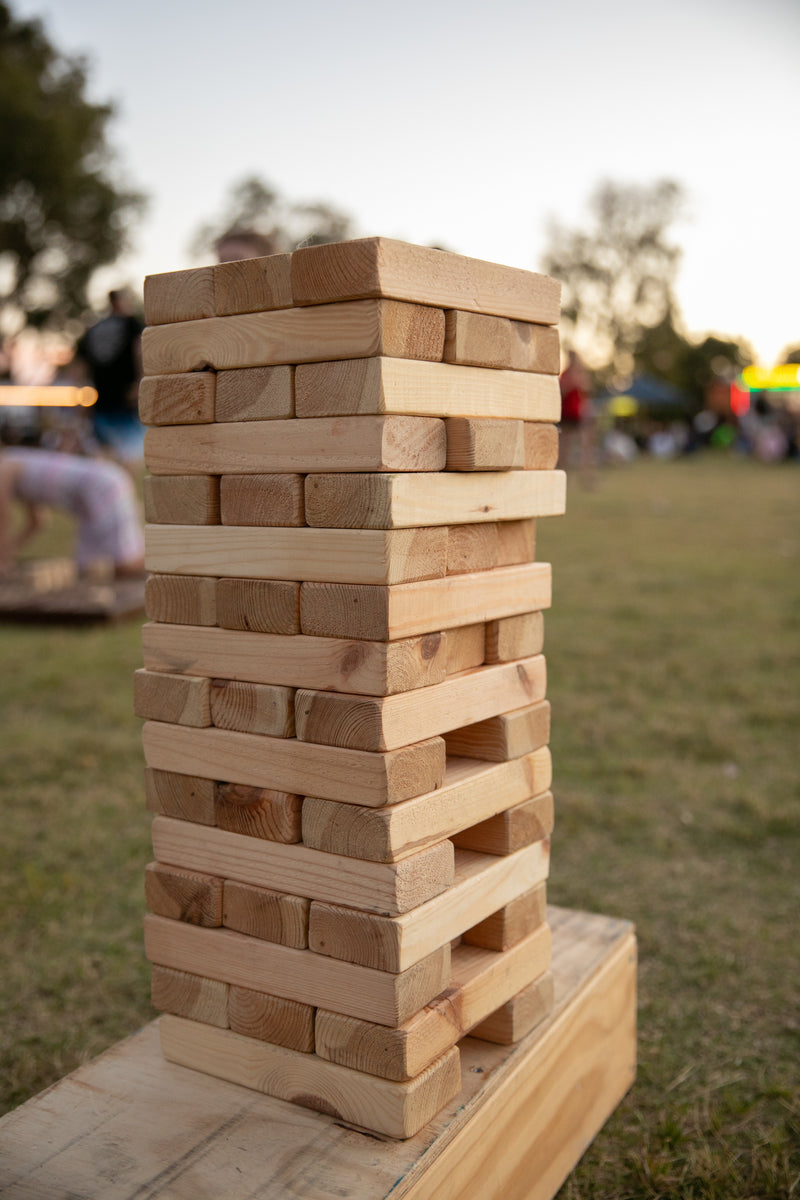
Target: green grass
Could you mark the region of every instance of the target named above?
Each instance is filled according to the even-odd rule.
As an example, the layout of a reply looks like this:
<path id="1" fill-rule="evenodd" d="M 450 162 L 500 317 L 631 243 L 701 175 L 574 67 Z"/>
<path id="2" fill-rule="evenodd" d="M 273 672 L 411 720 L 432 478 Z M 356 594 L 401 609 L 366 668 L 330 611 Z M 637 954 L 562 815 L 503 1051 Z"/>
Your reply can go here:
<path id="1" fill-rule="evenodd" d="M 636 923 L 640 944 L 639 1079 L 562 1189 L 567 1200 L 726 1200 L 800 1196 L 797 932 L 800 896 L 797 746 L 800 723 L 800 469 L 705 456 L 672 464 L 646 462 L 601 475 L 595 492 L 571 485 L 566 518 L 541 523 L 538 555 L 554 565 L 554 606 L 546 621 L 557 815 L 549 895 L 554 902 L 630 918 Z M 0 883 L 5 920 L 0 988 L 2 1105 L 10 1107 L 150 1018 L 146 970 L 141 947 L 142 872 L 150 853 L 142 792 L 139 723 L 131 714 L 131 673 L 141 660 L 136 622 L 113 629 L 68 630 L 0 626 L 3 673 L 3 829 Z"/>

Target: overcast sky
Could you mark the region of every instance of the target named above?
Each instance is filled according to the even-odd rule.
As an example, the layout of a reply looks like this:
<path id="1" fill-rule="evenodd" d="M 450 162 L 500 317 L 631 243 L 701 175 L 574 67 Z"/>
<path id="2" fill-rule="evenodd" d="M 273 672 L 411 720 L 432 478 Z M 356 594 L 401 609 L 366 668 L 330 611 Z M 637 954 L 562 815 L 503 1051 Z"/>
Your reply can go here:
<path id="1" fill-rule="evenodd" d="M 148 213 L 134 231 L 134 251 L 103 285 L 128 281 L 140 288 L 143 274 L 190 266 L 188 243 L 198 225 L 218 214 L 233 181 L 258 173 L 292 200 L 326 199 L 354 216 L 358 234 L 383 234 L 537 270 L 550 216 L 572 225 L 584 219 L 584 204 L 599 179 L 644 183 L 670 176 L 683 184 L 690 198 L 685 218 L 674 232 L 685 252 L 677 290 L 688 329 L 746 337 L 767 365 L 788 342 L 800 343 L 800 69 L 800 2 L 793 0 L 535 0 L 405 0 L 404 4 L 359 0 L 275 4 L 269 0 L 145 0 L 124 5 L 102 0 L 9 0 L 16 16 L 40 16 L 58 49 L 88 57 L 91 99 L 114 101 L 118 111 L 109 132 L 128 181 L 150 195 Z"/>

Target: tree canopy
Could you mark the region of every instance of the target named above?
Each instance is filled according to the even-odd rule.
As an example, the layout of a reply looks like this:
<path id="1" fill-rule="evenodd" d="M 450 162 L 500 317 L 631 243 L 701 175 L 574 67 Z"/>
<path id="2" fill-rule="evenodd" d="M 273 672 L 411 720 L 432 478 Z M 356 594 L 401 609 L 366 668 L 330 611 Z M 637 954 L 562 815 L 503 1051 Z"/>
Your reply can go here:
<path id="1" fill-rule="evenodd" d="M 0 0 L 0 282 L 0 327 L 8 331 L 23 324 L 59 328 L 86 311 L 88 283 L 96 268 L 114 261 L 126 246 L 128 223 L 143 201 L 140 195 L 122 186 L 113 175 L 113 155 L 106 140 L 106 128 L 113 111 L 109 104 L 92 104 L 85 98 L 87 63 L 81 58 L 64 56 L 53 48 L 39 20 L 15 20 L 7 4 Z"/>

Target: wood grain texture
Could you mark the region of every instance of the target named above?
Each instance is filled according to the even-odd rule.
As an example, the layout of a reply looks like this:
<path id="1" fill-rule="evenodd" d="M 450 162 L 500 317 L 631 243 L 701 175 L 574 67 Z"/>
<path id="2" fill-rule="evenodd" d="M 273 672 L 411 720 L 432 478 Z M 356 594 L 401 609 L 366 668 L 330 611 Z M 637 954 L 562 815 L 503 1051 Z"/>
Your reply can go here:
<path id="1" fill-rule="evenodd" d="M 295 377 L 295 414 L 302 418 L 355 414 L 404 414 L 439 417 L 500 418 L 555 422 L 560 418 L 561 401 L 557 377 L 553 376 L 424 362 L 398 358 L 377 357 L 334 361 L 298 366 Z"/>
<path id="2" fill-rule="evenodd" d="M 220 520 L 223 525 L 254 526 L 304 526 L 304 476 L 297 474 L 263 474 L 222 476 L 220 483 Z"/>
<path id="3" fill-rule="evenodd" d="M 300 583 L 287 581 L 246 579 L 219 579 L 216 583 L 216 623 L 228 629 L 287 635 L 299 633 L 300 629 L 299 602 L 300 598 Z"/>
<path id="4" fill-rule="evenodd" d="M 445 755 L 444 739 L 438 738 L 384 754 L 325 747 L 289 739 L 276 739 L 212 728 L 203 730 L 157 722 L 146 722 L 143 732 L 146 765 L 162 770 L 188 774 L 198 772 L 219 782 L 238 783 L 373 807 L 396 803 L 437 789 L 444 779 Z"/>
<path id="5" fill-rule="evenodd" d="M 471 1036 L 502 1045 L 510 1045 L 526 1036 L 550 1015 L 553 1009 L 555 997 L 555 985 L 553 973 L 549 970 L 506 1002 L 471 1031 Z"/>
<path id="6" fill-rule="evenodd" d="M 483 664 L 485 640 L 484 624 L 478 623 L 473 625 L 456 627 L 443 634 L 446 644 L 446 670 L 448 676 L 473 669 Z"/>
<path id="7" fill-rule="evenodd" d="M 437 633 L 391 642 L 272 634 L 155 623 L 146 623 L 142 631 L 144 666 L 153 670 L 235 680 L 374 695 L 389 695 L 435 684 L 445 679 L 446 665 L 445 637 Z"/>
<path id="8" fill-rule="evenodd" d="M 144 284 L 144 315 L 147 325 L 157 325 L 172 322 L 183 322 L 213 316 L 215 312 L 214 267 L 209 266 L 145 276 Z"/>
<path id="9" fill-rule="evenodd" d="M 447 733 L 445 738 L 448 754 L 491 761 L 504 761 L 529 753 L 547 744 L 550 738 L 551 715 L 549 701 L 541 700 L 529 706 L 504 713 L 470 724 Z"/>
<path id="10" fill-rule="evenodd" d="M 447 449 L 447 471 L 498 471 L 524 468 L 525 464 L 524 441 L 524 422 L 511 420 L 457 417 L 446 419 Z"/>
<path id="11" fill-rule="evenodd" d="M 216 375 L 212 372 L 196 372 L 187 374 L 146 376 L 140 381 L 138 393 L 139 417 L 145 425 L 173 425 L 207 423 L 215 420 Z"/>
<path id="12" fill-rule="evenodd" d="M 134 672 L 134 714 L 147 719 L 201 727 L 211 725 L 210 688 L 208 679 L 150 671 L 141 667 Z"/>
<path id="13" fill-rule="evenodd" d="M 301 839 L 302 797 L 296 794 L 280 792 L 273 789 L 218 782 L 214 784 L 214 821 L 204 823 L 213 824 L 227 831 L 284 843 L 298 843 Z"/>
<path id="14" fill-rule="evenodd" d="M 453 882 L 453 847 L 448 841 L 423 850 L 399 863 L 381 864 L 326 853 L 298 844 L 278 843 L 162 817 L 155 817 L 153 823 L 153 845 L 157 863 L 167 863 L 190 872 L 218 875 L 232 881 L 310 898 L 348 905 L 373 913 L 395 915 L 415 908 L 445 891 Z"/>
<path id="15" fill-rule="evenodd" d="M 294 896 L 270 889 L 225 879 L 222 922 L 225 927 L 253 937 L 301 949 L 307 948 L 307 936 L 310 901 L 302 896 Z"/>
<path id="16" fill-rule="evenodd" d="M 446 574 L 451 575 L 493 569 L 499 565 L 499 538 L 497 521 L 477 524 L 469 523 L 448 526 Z"/>
<path id="17" fill-rule="evenodd" d="M 146 566 L 149 572 L 251 578 L 368 584 L 394 584 L 444 576 L 446 566 L 447 528 L 381 530 L 285 528 L 246 528 L 227 526 L 146 526 Z"/>
<path id="18" fill-rule="evenodd" d="M 228 1008 L 229 1026 L 235 1033 L 306 1053 L 314 1052 L 314 1022 L 315 1010 L 310 1005 L 273 996 L 242 987 L 231 987 Z"/>
<path id="19" fill-rule="evenodd" d="M 218 477 L 210 475 L 174 475 L 154 476 L 146 476 L 143 482 L 145 517 L 147 522 L 157 524 L 215 525 L 220 523 L 220 482 Z"/>
<path id="20" fill-rule="evenodd" d="M 146 806 L 148 811 L 175 818 L 212 826 L 216 823 L 214 781 L 189 774 L 181 774 L 145 767 L 145 784 Z"/>
<path id="21" fill-rule="evenodd" d="M 445 362 L 491 368 L 502 368 L 558 375 L 560 370 L 560 343 L 558 330 L 550 326 L 457 310 L 445 311 L 445 344 L 443 357 Z"/>
<path id="22" fill-rule="evenodd" d="M 213 273 L 216 315 L 221 316 L 250 312 L 269 311 L 292 307 L 290 270 L 291 254 L 284 253 L 217 264 L 212 269 Z"/>
<path id="23" fill-rule="evenodd" d="M 404 1022 L 449 985 L 450 947 L 444 946 L 402 974 L 375 970 L 243 935 L 231 930 L 203 928 L 149 914 L 145 918 L 145 953 L 151 963 L 194 973 L 204 970 L 208 976 L 228 983 L 360 1017 L 393 1027 Z"/>
<path id="24" fill-rule="evenodd" d="M 557 427 L 553 425 L 534 421 L 525 421 L 523 430 L 524 464 L 525 468 L 531 470 L 551 470 L 557 467 L 559 453 L 559 432 Z"/>
<path id="25" fill-rule="evenodd" d="M 452 940 L 516 897 L 546 879 L 549 860 L 549 843 L 543 840 L 512 855 L 500 858 L 457 850 L 455 883 L 438 897 L 396 917 L 385 917 L 325 902 L 312 902 L 309 929 L 309 947 L 318 953 L 386 971 L 403 971 L 433 952 L 436 947 Z"/>
<path id="26" fill-rule="evenodd" d="M 223 679 L 212 679 L 210 688 L 211 723 L 218 728 L 231 729 L 274 737 L 295 737 L 294 709 L 295 688 Z"/>
<path id="27" fill-rule="evenodd" d="M 224 1028 L 229 1026 L 228 1009 L 230 985 L 218 981 L 154 965 L 151 969 L 151 1002 L 157 1010 Z"/>
<path id="28" fill-rule="evenodd" d="M 214 626 L 217 620 L 216 601 L 217 582 L 213 577 L 195 576 L 182 576 L 166 574 L 153 574 L 148 577 L 145 584 L 145 606 L 147 617 L 154 621 L 205 626 Z"/>
<path id="29" fill-rule="evenodd" d="M 267 420 L 286 419 L 294 417 L 294 368 L 288 365 L 283 366 L 247 368 L 217 372 L 215 420 L 222 422 L 261 421 Z"/>
<path id="30" fill-rule="evenodd" d="M 533 654 L 540 653 L 544 642 L 544 617 L 542 611 L 533 611 L 486 622 L 485 658 L 487 663 L 510 661 Z"/>
<path id="31" fill-rule="evenodd" d="M 547 789 L 552 774 L 550 752 L 545 748 L 518 760 L 494 765 L 463 759 L 448 759 L 443 784 L 433 792 L 381 809 L 361 807 L 308 796 L 304 797 L 302 813 L 302 834 L 305 844 L 333 853 L 385 862 L 397 860 L 428 845 L 435 844 Z"/>
<path id="32" fill-rule="evenodd" d="M 342 304 L 327 304 L 316 309 L 298 308 L 189 321 L 146 328 L 142 338 L 143 367 L 146 375 L 199 371 L 211 367 L 218 370 L 367 357 L 378 355 L 440 362 L 444 343 L 444 314 L 436 308 L 381 299 L 364 299 Z"/>
<path id="33" fill-rule="evenodd" d="M 542 883 L 512 898 L 498 910 L 464 932 L 461 939 L 464 943 L 503 953 L 546 920 L 546 883 Z"/>
<path id="34" fill-rule="evenodd" d="M 502 566 L 520 564 L 535 561 L 536 533 L 537 523 L 535 519 L 498 521 L 498 554 L 497 565 Z"/>
<path id="35" fill-rule="evenodd" d="M 553 795 L 549 791 L 521 803 L 455 835 L 453 844 L 458 848 L 496 855 L 504 855 L 513 853 L 552 834 L 554 823 Z"/>
<path id="36" fill-rule="evenodd" d="M 145 868 L 145 898 L 148 910 L 161 916 L 206 927 L 218 927 L 222 925 L 223 905 L 223 880 L 214 874 L 153 862 Z M 185 829 L 191 828 L 188 822 L 177 822 Z M 155 817 L 156 822 L 170 819 Z"/>
<path id="37" fill-rule="evenodd" d="M 383 237 L 372 237 L 299 249 L 292 254 L 291 273 L 293 303 L 314 305 L 361 296 L 387 296 L 421 303 L 495 314 L 548 324 L 558 323 L 560 309 L 560 284 L 547 276 Z"/>
<path id="38" fill-rule="evenodd" d="M 304 583 L 301 589 L 301 628 L 305 634 L 332 637 L 350 636 L 368 640 L 388 641 L 480 622 L 551 606 L 551 572 L 549 564 L 533 563 L 487 571 L 473 572 L 405 585 L 381 587 L 353 585 L 345 583 Z"/>

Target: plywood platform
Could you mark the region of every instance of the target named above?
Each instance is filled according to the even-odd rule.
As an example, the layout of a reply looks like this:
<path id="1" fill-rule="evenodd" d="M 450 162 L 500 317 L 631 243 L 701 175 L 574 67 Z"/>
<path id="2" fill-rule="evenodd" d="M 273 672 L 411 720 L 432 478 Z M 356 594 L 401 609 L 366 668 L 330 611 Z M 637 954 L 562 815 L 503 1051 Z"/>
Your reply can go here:
<path id="1" fill-rule="evenodd" d="M 0 620 L 6 621 L 75 623 L 103 621 L 111 622 L 144 614 L 145 577 L 130 579 L 83 579 L 78 577 L 75 565 L 71 559 L 55 558 L 22 561 L 0 580 Z"/>
<path id="2" fill-rule="evenodd" d="M 552 1016 L 515 1047 L 503 1047 L 466 1037 L 462 1046 L 462 1092 L 426 1128 L 406 1142 L 385 1141 L 346 1126 L 332 1116 L 311 1112 L 163 1061 L 155 1022 L 0 1120 L 0 1192 L 5 1200 L 51 1200 L 65 1196 L 86 1200 L 194 1200 L 201 1195 L 237 1200 L 325 1200 L 346 1196 L 363 1200 L 550 1200 L 632 1083 L 635 1075 L 636 942 L 630 922 L 550 907 L 556 1002 Z"/>

